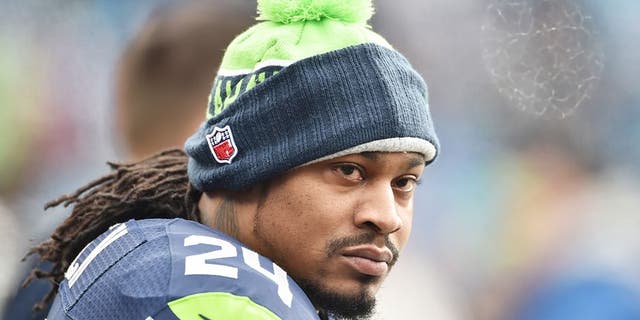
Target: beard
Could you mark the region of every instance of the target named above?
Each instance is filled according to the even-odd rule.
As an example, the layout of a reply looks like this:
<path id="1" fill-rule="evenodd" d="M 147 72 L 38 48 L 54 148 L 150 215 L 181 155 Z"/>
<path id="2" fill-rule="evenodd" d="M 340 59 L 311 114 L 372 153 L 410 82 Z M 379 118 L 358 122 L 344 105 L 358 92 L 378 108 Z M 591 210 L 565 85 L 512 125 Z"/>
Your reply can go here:
<path id="1" fill-rule="evenodd" d="M 296 281 L 316 307 L 327 313 L 337 319 L 370 319 L 374 313 L 376 302 L 375 296 L 364 290 L 354 294 L 342 294 L 331 290 L 323 285 L 321 277 L 314 280 L 306 279 L 296 279 Z M 375 234 L 367 233 L 350 237 L 332 239 L 327 246 L 327 257 L 333 257 L 341 248 L 363 244 L 371 243 L 376 236 Z M 399 251 L 387 236 L 385 239 L 385 245 L 393 253 L 393 258 L 389 265 L 390 269 L 397 262 L 399 255 Z M 363 285 L 372 284 L 380 279 L 379 278 L 363 274 L 358 279 Z"/>
<path id="2" fill-rule="evenodd" d="M 352 295 L 339 294 L 326 288 L 318 281 L 301 279 L 296 282 L 318 309 L 330 315 L 335 319 L 342 319 L 346 320 L 353 319 L 370 319 L 374 312 L 376 303 L 375 296 L 368 295 L 365 291 Z M 371 282 L 375 281 L 375 277 L 363 276 L 362 282 Z"/>

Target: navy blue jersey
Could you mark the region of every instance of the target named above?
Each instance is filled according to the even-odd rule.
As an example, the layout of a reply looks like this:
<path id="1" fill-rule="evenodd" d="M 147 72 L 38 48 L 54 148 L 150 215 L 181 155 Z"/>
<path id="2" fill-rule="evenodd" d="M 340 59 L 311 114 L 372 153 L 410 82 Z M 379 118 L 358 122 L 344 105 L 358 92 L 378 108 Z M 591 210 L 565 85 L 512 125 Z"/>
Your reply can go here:
<path id="1" fill-rule="evenodd" d="M 270 260 L 248 249 L 235 239 L 201 224 L 180 219 L 148 219 L 118 224 L 90 243 L 76 258 L 66 273 L 48 317 L 49 320 L 67 319 L 86 320 L 113 319 L 165 320 L 188 319 L 206 320 L 237 319 L 319 319 L 315 309 L 305 294 L 283 270 Z"/>

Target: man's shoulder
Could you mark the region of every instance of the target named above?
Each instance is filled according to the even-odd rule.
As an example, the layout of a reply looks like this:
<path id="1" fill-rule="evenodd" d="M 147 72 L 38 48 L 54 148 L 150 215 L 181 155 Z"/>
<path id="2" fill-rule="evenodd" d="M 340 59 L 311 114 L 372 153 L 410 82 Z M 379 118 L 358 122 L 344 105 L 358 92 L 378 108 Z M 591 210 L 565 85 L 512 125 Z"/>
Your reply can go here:
<path id="1" fill-rule="evenodd" d="M 218 310 L 223 308 L 230 314 L 234 314 L 236 309 L 251 309 L 260 314 L 264 312 L 285 319 L 316 319 L 315 310 L 304 293 L 282 268 L 269 259 L 253 251 L 236 239 L 224 233 L 190 221 L 177 220 L 167 224 L 167 233 L 171 249 L 172 260 L 171 281 L 169 290 L 171 310 L 176 313 L 185 312 L 187 317 L 200 315 L 193 314 L 190 306 L 199 304 L 219 306 Z M 206 317 L 222 318 L 219 316 L 201 314 Z"/>
<path id="2" fill-rule="evenodd" d="M 67 272 L 59 291 L 60 299 L 67 313 L 73 313 L 83 318 L 100 310 L 107 314 L 114 314 L 145 318 L 164 319 L 158 314 L 169 313 L 184 318 L 201 315 L 206 316 L 209 310 L 202 310 L 201 305 L 217 306 L 213 310 L 234 313 L 240 309 L 276 315 L 284 319 L 296 314 L 309 314 L 298 319 L 313 319 L 314 309 L 302 291 L 282 269 L 272 262 L 247 248 L 235 238 L 196 222 L 179 219 L 150 219 L 146 220 L 133 220 L 114 226 L 92 242 L 80 253 Z"/>
<path id="3" fill-rule="evenodd" d="M 59 310 L 75 318 L 90 319 L 100 319 L 100 313 L 112 318 L 123 316 L 138 317 L 143 314 L 151 314 L 166 301 L 166 285 L 169 281 L 171 260 L 168 235 L 165 228 L 172 220 L 153 219 L 146 221 L 137 221 L 133 220 L 115 225 L 92 241 L 78 254 L 65 273 L 65 277 L 58 290 Z M 50 314 L 48 319 L 59 319 L 54 315 Z"/>

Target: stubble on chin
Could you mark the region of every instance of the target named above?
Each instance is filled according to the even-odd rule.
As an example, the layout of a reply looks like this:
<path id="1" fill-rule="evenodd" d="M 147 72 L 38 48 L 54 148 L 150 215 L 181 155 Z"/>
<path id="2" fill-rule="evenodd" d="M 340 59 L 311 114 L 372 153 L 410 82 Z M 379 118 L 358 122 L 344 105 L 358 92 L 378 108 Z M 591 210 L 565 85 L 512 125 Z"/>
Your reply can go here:
<path id="1" fill-rule="evenodd" d="M 370 319 L 373 315 L 375 310 L 376 300 L 375 295 L 370 293 L 364 288 L 360 292 L 353 294 L 341 294 L 328 288 L 320 281 L 307 280 L 306 279 L 296 280 L 298 284 L 307 295 L 316 308 L 333 316 L 333 319 L 342 319 L 346 320 L 351 319 Z M 375 279 L 361 279 L 365 282 L 375 281 Z M 374 277 L 366 276 L 370 278 Z"/>

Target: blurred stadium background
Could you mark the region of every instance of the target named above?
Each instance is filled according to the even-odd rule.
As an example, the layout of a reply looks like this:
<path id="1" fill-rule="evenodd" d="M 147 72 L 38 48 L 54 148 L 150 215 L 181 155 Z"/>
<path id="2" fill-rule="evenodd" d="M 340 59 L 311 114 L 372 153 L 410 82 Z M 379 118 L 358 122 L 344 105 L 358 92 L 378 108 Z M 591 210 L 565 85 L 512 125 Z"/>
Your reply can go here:
<path id="1" fill-rule="evenodd" d="M 427 170 L 417 194 L 412 240 L 381 294 L 380 319 L 524 319 L 640 319 L 640 89 L 637 78 L 640 73 L 640 2 L 633 0 L 602 1 L 594 0 L 377 0 L 372 26 L 408 57 L 429 83 L 432 112 L 443 148 L 439 160 Z M 59 209 L 44 213 L 42 204 L 108 171 L 104 161 L 128 159 L 122 135 L 118 133 L 114 109 L 115 65 L 129 40 L 158 7 L 184 5 L 191 1 L 55 0 L 0 0 L 0 238 L 3 247 L 0 274 L 0 299 L 8 301 L 27 270 L 19 261 L 29 247 L 44 237 L 67 212 Z M 238 0 L 253 11 L 254 1 Z M 207 96 L 202 97 L 203 116 Z"/>

